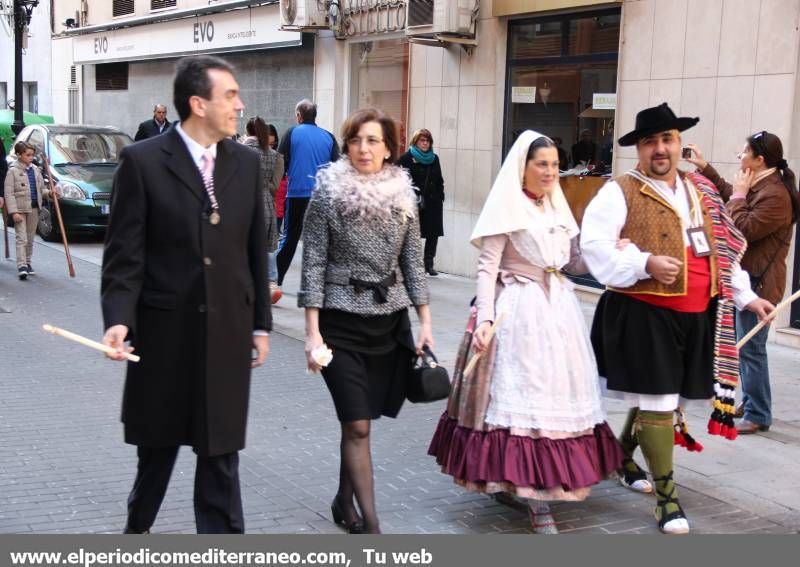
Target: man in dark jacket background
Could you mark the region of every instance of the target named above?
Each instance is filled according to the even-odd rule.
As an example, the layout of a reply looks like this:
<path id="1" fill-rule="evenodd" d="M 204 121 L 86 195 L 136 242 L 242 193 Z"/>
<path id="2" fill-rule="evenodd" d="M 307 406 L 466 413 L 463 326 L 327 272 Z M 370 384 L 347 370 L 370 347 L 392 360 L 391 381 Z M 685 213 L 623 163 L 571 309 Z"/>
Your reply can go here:
<path id="1" fill-rule="evenodd" d="M 339 157 L 339 149 L 333 134 L 316 125 L 317 106 L 311 101 L 305 98 L 296 104 L 295 117 L 298 125 L 290 128 L 281 140 L 278 152 L 284 156 L 285 169 L 288 179 L 288 186 L 283 234 L 280 241 L 277 255 L 278 285 L 283 285 L 283 279 L 290 266 L 302 233 L 306 209 L 315 184 L 315 176 L 318 169 Z"/>
<path id="2" fill-rule="evenodd" d="M 251 368 L 262 364 L 268 353 L 271 316 L 267 297 L 267 246 L 257 153 L 229 139 L 244 108 L 231 66 L 217 57 L 199 56 L 179 60 L 174 83 L 174 102 L 182 122 L 161 136 L 123 148 L 114 180 L 110 217 L 104 252 L 101 291 L 105 329 L 104 343 L 118 351 L 109 357 L 122 361 L 127 338 L 142 360 L 128 365 L 121 412 L 126 442 L 137 446 L 138 472 L 128 502 L 126 533 L 147 533 L 156 519 L 181 444 L 191 446 L 197 455 L 194 500 L 197 533 L 244 533 L 244 523 L 238 472 L 238 452 L 245 444 Z"/>
<path id="3" fill-rule="evenodd" d="M 166 118 L 167 110 L 166 106 L 162 104 L 157 104 L 154 108 L 153 118 L 145 121 L 140 124 L 134 138 L 137 141 L 153 137 L 163 133 L 169 129 L 170 123 Z"/>

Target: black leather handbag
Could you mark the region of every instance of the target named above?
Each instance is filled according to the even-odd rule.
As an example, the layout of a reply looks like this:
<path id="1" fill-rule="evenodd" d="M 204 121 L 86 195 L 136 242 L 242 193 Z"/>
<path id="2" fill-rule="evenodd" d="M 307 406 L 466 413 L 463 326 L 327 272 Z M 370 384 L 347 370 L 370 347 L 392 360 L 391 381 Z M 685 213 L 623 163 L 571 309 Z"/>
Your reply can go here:
<path id="1" fill-rule="evenodd" d="M 433 352 L 426 345 L 423 349 L 423 354 L 418 357 L 409 375 L 406 394 L 406 398 L 413 403 L 421 403 L 437 401 L 448 397 L 451 390 L 450 379 L 446 368 L 440 366 Z"/>

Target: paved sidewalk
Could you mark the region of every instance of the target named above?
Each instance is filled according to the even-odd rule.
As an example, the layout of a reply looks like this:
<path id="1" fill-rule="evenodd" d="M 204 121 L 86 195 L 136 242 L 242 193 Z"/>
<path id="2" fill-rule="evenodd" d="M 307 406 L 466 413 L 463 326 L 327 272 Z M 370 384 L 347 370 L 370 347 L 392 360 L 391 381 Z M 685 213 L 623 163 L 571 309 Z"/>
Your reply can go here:
<path id="1" fill-rule="evenodd" d="M 118 533 L 125 521 L 125 499 L 134 475 L 134 448 L 123 444 L 119 415 L 123 367 L 39 329 L 46 321 L 95 338 L 101 334 L 98 244 L 73 249 L 78 277 L 72 280 L 66 276 L 62 252 L 54 246 L 37 246 L 35 264 L 39 275 L 24 283 L 16 280 L 13 262 L 0 261 L 0 389 L 0 533 Z M 337 483 L 339 429 L 330 399 L 321 378 L 304 374 L 301 311 L 294 306 L 297 277 L 296 264 L 283 287 L 288 293 L 274 312 L 280 333 L 273 333 L 269 363 L 254 373 L 247 448 L 242 454 L 242 478 L 247 530 L 253 533 L 341 533 L 329 518 L 329 505 Z M 696 533 L 796 533 L 800 527 L 800 496 L 792 483 L 800 463 L 800 422 L 790 412 L 800 397 L 794 372 L 800 353 L 783 347 L 770 347 L 778 418 L 771 432 L 730 443 L 701 433 L 707 415 L 700 411 L 691 422 L 707 450 L 699 455 L 679 452 L 677 476 L 682 501 Z M 466 493 L 438 471 L 433 459 L 424 453 L 444 403 L 405 406 L 398 420 L 382 419 L 374 423 L 373 449 L 379 510 L 384 530 L 390 533 L 528 533 L 524 508 L 503 505 L 482 495 Z M 651 513 L 655 499 L 629 492 L 612 481 L 601 484 L 585 503 L 555 505 L 555 516 L 563 533 L 657 533 Z M 450 365 L 463 327 L 474 284 L 467 279 L 445 276 L 430 279 L 438 355 Z M 175 469 L 173 480 L 153 531 L 193 533 L 192 486 L 194 465 L 191 451 L 183 450 Z M 612 426 L 618 427 L 625 409 L 611 402 L 608 407 Z M 593 306 L 585 304 L 588 318 Z"/>

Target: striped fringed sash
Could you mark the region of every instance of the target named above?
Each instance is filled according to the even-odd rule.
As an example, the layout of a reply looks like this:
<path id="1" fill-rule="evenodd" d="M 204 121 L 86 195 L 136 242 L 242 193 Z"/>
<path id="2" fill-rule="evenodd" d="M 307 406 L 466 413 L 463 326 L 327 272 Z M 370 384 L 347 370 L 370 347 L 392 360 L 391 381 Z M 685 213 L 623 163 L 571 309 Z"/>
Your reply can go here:
<path id="1" fill-rule="evenodd" d="M 733 269 L 740 261 L 747 247 L 746 239 L 736 227 L 724 208 L 723 200 L 712 182 L 697 172 L 685 176 L 698 187 L 703 195 L 703 201 L 712 220 L 713 233 L 716 241 L 719 295 L 715 329 L 715 346 L 713 370 L 714 374 L 714 408 L 708 424 L 708 430 L 710 434 L 723 436 L 730 440 L 736 439 L 737 433 L 733 420 L 735 409 L 735 389 L 739 380 L 739 358 L 736 341 L 732 279 Z"/>

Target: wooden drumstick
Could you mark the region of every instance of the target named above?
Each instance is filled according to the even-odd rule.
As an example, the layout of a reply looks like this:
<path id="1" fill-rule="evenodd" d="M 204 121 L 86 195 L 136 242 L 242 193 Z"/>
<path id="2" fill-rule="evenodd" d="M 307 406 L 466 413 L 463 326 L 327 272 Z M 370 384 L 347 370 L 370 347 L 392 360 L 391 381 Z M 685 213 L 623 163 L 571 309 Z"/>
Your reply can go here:
<path id="1" fill-rule="evenodd" d="M 487 334 L 487 347 L 493 338 L 496 331 L 505 316 L 505 312 L 501 312 L 490 328 Z M 472 371 L 483 354 L 481 351 L 473 355 L 466 367 L 462 373 L 463 376 L 468 376 Z"/>
<path id="2" fill-rule="evenodd" d="M 48 324 L 44 324 L 43 329 L 48 332 L 52 333 L 94 349 L 109 354 L 118 354 L 117 350 L 111 347 L 57 327 Z M 140 356 L 130 353 L 123 352 L 122 354 L 128 361 L 137 362 L 141 360 Z"/>
<path id="3" fill-rule="evenodd" d="M 742 339 L 737 342 L 737 349 L 741 349 L 745 344 L 767 324 L 773 320 L 774 320 L 778 313 L 787 306 L 800 297 L 800 289 L 792 295 L 775 306 L 775 308 L 768 319 L 761 321 L 748 332 Z"/>

